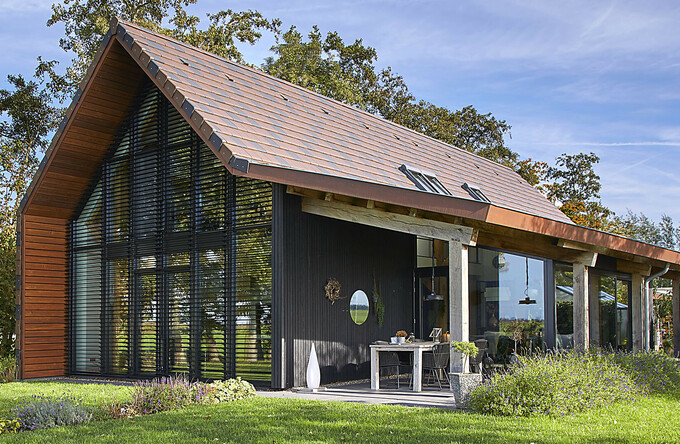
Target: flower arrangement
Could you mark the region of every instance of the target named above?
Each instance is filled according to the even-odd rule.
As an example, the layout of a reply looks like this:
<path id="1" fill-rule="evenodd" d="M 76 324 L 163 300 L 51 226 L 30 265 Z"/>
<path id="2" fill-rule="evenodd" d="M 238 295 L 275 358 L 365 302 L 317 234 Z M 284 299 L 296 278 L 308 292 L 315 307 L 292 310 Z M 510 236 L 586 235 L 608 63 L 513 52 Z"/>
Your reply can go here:
<path id="1" fill-rule="evenodd" d="M 397 337 L 401 337 L 406 338 L 408 335 L 406 331 L 402 330 L 398 331 L 397 331 L 395 336 Z"/>

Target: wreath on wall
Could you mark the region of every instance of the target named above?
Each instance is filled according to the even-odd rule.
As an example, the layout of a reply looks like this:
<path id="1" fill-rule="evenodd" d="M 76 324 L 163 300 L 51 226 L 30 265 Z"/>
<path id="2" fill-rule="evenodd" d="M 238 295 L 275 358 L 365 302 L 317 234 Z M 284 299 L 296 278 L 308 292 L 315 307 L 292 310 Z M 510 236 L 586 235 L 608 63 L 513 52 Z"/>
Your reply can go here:
<path id="1" fill-rule="evenodd" d="M 330 300 L 333 305 L 335 301 L 345 298 L 340 296 L 341 286 L 338 280 L 330 277 L 327 283 L 324 288 L 326 298 Z"/>

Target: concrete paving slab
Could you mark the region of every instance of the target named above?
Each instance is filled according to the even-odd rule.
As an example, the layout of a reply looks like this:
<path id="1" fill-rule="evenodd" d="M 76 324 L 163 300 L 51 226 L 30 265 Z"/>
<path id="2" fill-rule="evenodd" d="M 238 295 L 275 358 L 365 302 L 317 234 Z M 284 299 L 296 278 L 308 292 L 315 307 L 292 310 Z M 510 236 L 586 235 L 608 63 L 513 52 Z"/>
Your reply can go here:
<path id="1" fill-rule="evenodd" d="M 432 386 L 424 387 L 422 392 L 414 392 L 408 388 L 408 384 L 403 384 L 398 390 L 393 382 L 386 381 L 388 388 L 382 388 L 378 390 L 371 390 L 369 381 L 341 385 L 327 386 L 325 391 L 313 393 L 293 389 L 278 391 L 272 391 L 258 390 L 258 395 L 265 397 L 273 397 L 293 399 L 304 399 L 322 401 L 330 401 L 351 402 L 369 404 L 400 405 L 410 407 L 455 409 L 454 397 L 447 386 L 440 390 L 438 386 Z"/>

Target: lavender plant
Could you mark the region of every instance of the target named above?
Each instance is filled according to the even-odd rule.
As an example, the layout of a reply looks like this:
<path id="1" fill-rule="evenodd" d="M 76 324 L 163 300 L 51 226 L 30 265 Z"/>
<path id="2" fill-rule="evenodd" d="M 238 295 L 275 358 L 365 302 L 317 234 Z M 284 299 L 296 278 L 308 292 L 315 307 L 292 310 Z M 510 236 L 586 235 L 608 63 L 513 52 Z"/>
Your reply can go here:
<path id="1" fill-rule="evenodd" d="M 636 384 L 646 393 L 662 393 L 672 391 L 680 390 L 680 372 L 678 367 L 678 363 L 675 359 L 663 352 L 639 352 L 618 352 L 613 354 L 612 358 L 615 363 L 631 374 Z"/>
<path id="2" fill-rule="evenodd" d="M 87 409 L 80 405 L 76 399 L 64 393 L 60 398 L 50 398 L 43 395 L 34 395 L 30 398 L 22 399 L 12 411 L 13 419 L 19 422 L 21 430 L 31 430 L 78 424 L 86 422 L 90 420 L 92 415 Z"/>
<path id="3" fill-rule="evenodd" d="M 603 354 L 587 354 L 572 352 L 561 354 L 550 353 L 545 356 L 520 357 L 518 363 L 506 373 L 494 375 L 490 380 L 473 391 L 470 396 L 469 406 L 477 412 L 508 416 L 523 416 L 540 415 L 561 416 L 622 401 L 632 402 L 643 395 L 643 391 L 635 382 L 634 378 L 614 361 L 611 355 Z"/>
<path id="4" fill-rule="evenodd" d="M 131 393 L 131 400 L 125 404 L 115 401 L 104 405 L 104 409 L 114 417 L 126 417 L 161 412 L 185 407 L 190 405 L 203 404 L 211 402 L 215 390 L 205 383 L 197 382 L 190 382 L 184 375 L 157 378 L 150 381 L 139 381 L 133 387 Z"/>

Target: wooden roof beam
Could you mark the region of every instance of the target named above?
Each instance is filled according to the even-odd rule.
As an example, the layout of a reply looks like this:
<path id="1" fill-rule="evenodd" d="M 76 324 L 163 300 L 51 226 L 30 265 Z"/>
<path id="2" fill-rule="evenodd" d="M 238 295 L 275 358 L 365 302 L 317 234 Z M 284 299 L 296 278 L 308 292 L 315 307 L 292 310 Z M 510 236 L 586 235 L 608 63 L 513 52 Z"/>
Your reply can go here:
<path id="1" fill-rule="evenodd" d="M 335 201 L 329 201 L 304 197 L 302 201 L 302 211 L 307 213 L 375 227 L 420 236 L 448 241 L 453 240 L 469 246 L 474 246 L 477 235 L 473 228 L 417 217 L 383 211 L 375 208 L 371 209 L 360 206 L 356 206 Z"/>

